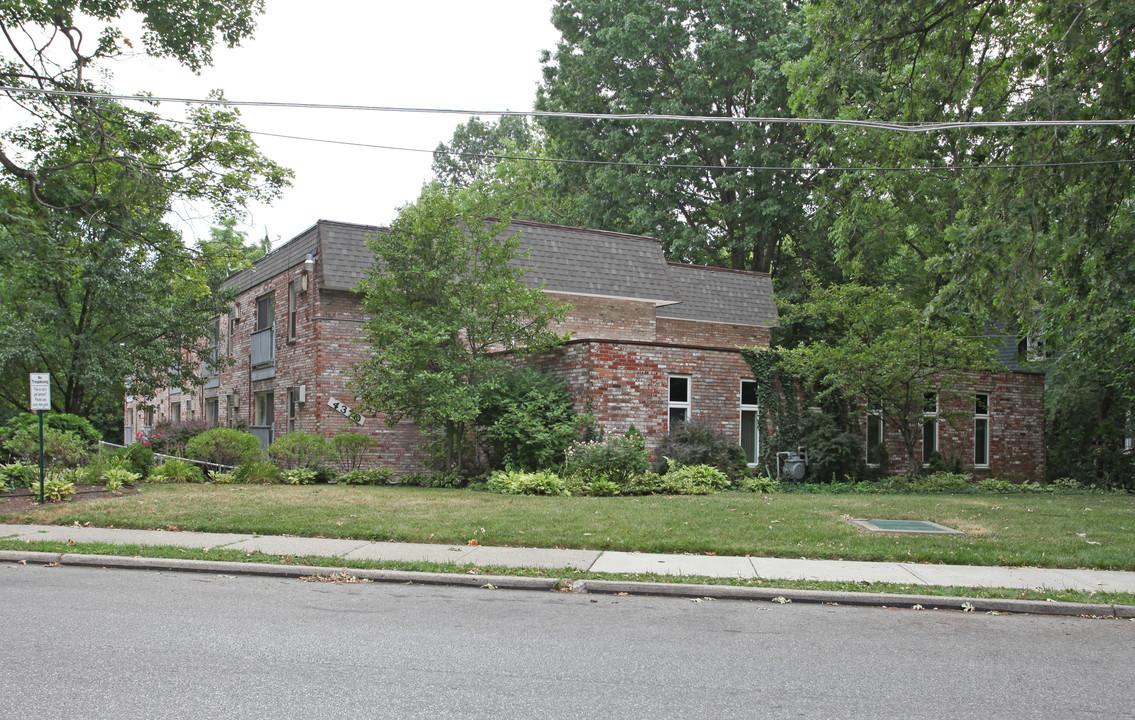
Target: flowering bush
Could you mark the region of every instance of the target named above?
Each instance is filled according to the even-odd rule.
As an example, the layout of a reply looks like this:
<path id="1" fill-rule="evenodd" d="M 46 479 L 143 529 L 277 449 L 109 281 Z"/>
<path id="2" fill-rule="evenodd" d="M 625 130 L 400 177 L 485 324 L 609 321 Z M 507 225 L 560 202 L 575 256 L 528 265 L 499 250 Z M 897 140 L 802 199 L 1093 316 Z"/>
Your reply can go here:
<path id="1" fill-rule="evenodd" d="M 587 482 L 604 480 L 625 486 L 634 476 L 645 473 L 650 469 L 649 460 L 645 447 L 645 438 L 632 425 L 626 434 L 612 433 L 599 440 L 573 443 L 565 453 L 564 469 L 566 473 L 577 476 Z"/>

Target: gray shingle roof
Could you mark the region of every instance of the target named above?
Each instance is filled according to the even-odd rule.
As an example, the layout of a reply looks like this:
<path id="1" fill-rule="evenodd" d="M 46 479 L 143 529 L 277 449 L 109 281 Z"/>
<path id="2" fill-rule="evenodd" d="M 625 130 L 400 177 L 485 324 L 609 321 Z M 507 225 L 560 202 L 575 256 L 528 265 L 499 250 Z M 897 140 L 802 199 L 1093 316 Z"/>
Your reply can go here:
<path id="1" fill-rule="evenodd" d="M 717 322 L 755 326 L 773 326 L 777 324 L 778 313 L 773 299 L 771 278 L 766 274 L 746 272 L 700 266 L 670 263 L 671 274 L 683 301 L 658 308 L 657 317 Z"/>
<path id="2" fill-rule="evenodd" d="M 660 245 L 656 240 L 639 236 L 518 221 L 510 225 L 509 232 L 520 231 L 520 245 L 529 255 L 515 259 L 512 265 L 529 268 L 524 280 L 531 286 L 543 285 L 547 291 L 589 295 L 609 296 L 649 301 L 661 304 L 676 302 L 680 299 L 669 274 Z"/>
<path id="3" fill-rule="evenodd" d="M 552 292 L 634 299 L 659 304 L 659 317 L 763 326 L 774 325 L 777 317 L 769 276 L 666 262 L 659 241 L 639 236 L 516 220 L 508 230 L 520 233 L 520 246 L 529 254 L 514 260 L 514 266 L 527 267 L 526 283 Z M 354 291 L 375 260 L 364 240 L 386 228 L 320 220 L 317 224 L 246 269 L 226 279 L 225 285 L 243 292 L 300 263 L 310 251 L 317 257 L 321 288 L 328 290 Z"/>

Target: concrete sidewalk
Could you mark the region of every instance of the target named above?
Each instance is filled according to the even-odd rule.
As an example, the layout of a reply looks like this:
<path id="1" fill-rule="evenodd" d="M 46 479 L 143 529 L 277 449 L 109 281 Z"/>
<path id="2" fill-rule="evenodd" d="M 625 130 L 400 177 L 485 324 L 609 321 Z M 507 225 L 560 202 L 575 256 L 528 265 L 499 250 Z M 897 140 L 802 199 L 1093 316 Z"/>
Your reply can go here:
<path id="1" fill-rule="evenodd" d="M 72 526 L 0 525 L 0 539 L 86 543 L 97 542 L 121 545 L 163 546 L 260 552 L 273 555 L 320 557 L 345 560 L 420 561 L 489 567 L 567 569 L 591 572 L 748 579 L 888 582 L 911 586 L 989 587 L 1135 593 L 1135 572 L 1015 567 L 996 567 L 744 557 L 652 554 L 628 552 L 446 545 L 233 534 L 117 529 Z"/>

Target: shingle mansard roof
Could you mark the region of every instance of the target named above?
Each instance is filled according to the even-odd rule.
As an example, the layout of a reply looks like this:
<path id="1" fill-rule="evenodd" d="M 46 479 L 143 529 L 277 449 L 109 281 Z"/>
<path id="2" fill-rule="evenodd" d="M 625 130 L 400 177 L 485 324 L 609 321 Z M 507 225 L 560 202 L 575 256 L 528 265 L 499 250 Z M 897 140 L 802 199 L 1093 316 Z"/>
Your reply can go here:
<path id="1" fill-rule="evenodd" d="M 771 279 L 767 274 L 737 271 L 666 262 L 659 241 L 641 236 L 515 220 L 506 232 L 519 233 L 523 255 L 514 260 L 514 265 L 526 268 L 525 283 L 556 293 L 639 300 L 656 304 L 658 317 L 765 327 L 777 324 L 777 310 L 773 300 Z M 364 240 L 386 228 L 320 220 L 317 224 L 225 281 L 225 286 L 243 292 L 304 261 L 309 251 L 319 259 L 322 289 L 354 292 L 375 260 Z"/>

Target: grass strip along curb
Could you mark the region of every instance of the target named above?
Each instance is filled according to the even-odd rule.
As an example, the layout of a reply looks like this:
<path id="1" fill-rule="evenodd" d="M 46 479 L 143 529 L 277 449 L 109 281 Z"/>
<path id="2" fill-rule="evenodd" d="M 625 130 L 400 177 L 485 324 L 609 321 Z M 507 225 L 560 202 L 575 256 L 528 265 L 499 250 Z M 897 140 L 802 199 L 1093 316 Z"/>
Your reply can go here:
<path id="1" fill-rule="evenodd" d="M 70 553 L 0 550 L 0 562 L 43 564 L 47 566 L 67 566 L 269 576 L 291 578 L 317 578 L 329 581 L 355 582 L 359 581 L 504 589 L 689 598 L 693 600 L 730 600 L 764 601 L 782 604 L 794 602 L 975 612 L 990 614 L 1006 613 L 1126 619 L 1135 619 L 1135 606 L 972 597 L 745 587 L 724 585 L 582 579 L 570 583 L 559 578 L 436 572 L 243 562 Z"/>

